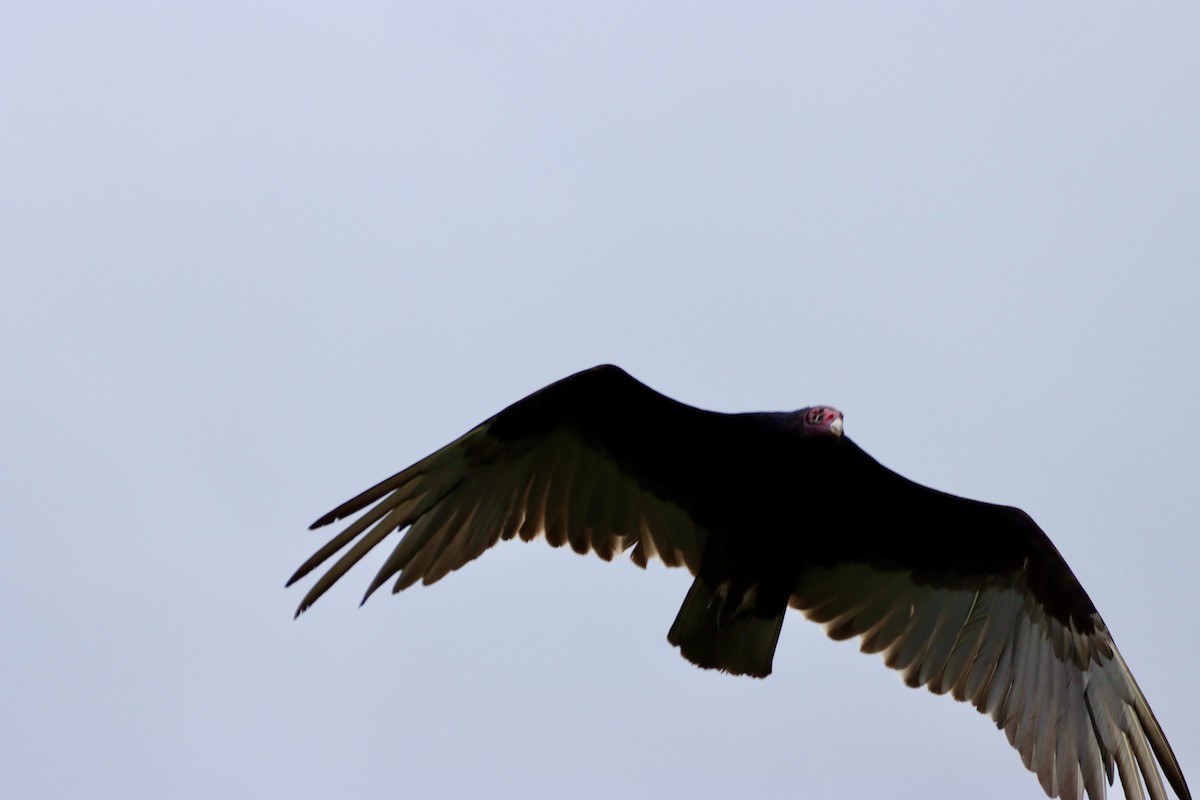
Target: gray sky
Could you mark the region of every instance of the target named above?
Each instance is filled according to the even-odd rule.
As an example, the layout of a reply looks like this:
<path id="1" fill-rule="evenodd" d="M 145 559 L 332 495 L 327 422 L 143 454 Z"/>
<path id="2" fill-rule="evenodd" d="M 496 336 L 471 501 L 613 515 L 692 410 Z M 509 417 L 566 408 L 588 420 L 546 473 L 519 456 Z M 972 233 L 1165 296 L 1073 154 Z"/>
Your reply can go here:
<path id="1" fill-rule="evenodd" d="M 992 723 L 967 706 L 904 687 L 898 675 L 792 614 L 768 680 L 737 679 L 694 669 L 664 639 L 690 580 L 683 572 L 593 561 L 537 544 L 508 543 L 438 584 L 355 606 L 375 568 L 363 564 L 297 623 L 285 578 L 327 537 L 304 529 L 317 516 L 541 385 L 592 364 L 612 361 L 677 399 L 726 412 L 831 403 L 845 411 L 849 436 L 890 467 L 939 489 L 1025 507 L 1050 534 L 1100 608 L 1191 778 L 1200 785 L 1200 695 L 1195 690 L 1200 451 L 1196 355 L 1200 342 L 1200 11 L 1194 3 L 938 3 L 584 4 L 45 3 L 11 5 L 0 28 L 0 349 L 5 367 L 0 478 L 6 533 L 0 540 L 0 795 L 8 797 L 756 797 L 1038 798 L 1042 790 Z"/>

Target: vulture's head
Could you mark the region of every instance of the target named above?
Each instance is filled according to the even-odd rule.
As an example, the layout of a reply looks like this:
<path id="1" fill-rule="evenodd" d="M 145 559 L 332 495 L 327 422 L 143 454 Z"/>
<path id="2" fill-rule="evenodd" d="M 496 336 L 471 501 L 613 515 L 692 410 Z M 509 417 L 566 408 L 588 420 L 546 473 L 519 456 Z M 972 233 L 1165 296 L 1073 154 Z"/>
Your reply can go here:
<path id="1" fill-rule="evenodd" d="M 804 436 L 825 436 L 840 438 L 843 433 L 843 414 L 835 408 L 824 406 L 812 406 L 796 412 L 801 421 L 801 429 Z"/>

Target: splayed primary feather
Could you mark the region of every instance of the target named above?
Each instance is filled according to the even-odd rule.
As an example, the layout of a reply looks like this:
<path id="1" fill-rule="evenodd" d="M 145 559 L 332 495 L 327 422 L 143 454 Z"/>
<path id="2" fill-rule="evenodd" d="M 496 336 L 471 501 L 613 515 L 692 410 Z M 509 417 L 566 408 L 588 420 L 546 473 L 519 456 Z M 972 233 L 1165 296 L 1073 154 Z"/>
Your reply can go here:
<path id="1" fill-rule="evenodd" d="M 1162 763 L 1180 796 L 1187 796 L 1179 767 L 1154 716 L 1098 615 L 1094 620 L 1095 632 L 1086 636 L 1045 614 L 1016 579 L 1005 585 L 998 582 L 972 590 L 918 586 L 907 573 L 882 571 L 860 563 L 811 570 L 803 576 L 791 602 L 811 619 L 824 623 L 835 638 L 863 635 L 862 650 L 883 651 L 886 665 L 903 672 L 906 683 L 971 702 L 979 711 L 990 715 L 1050 796 L 1078 800 L 1085 790 L 1093 800 L 1103 800 L 1105 783 L 1112 783 L 1114 762 L 1128 800 L 1167 798 L 1155 759 Z"/>

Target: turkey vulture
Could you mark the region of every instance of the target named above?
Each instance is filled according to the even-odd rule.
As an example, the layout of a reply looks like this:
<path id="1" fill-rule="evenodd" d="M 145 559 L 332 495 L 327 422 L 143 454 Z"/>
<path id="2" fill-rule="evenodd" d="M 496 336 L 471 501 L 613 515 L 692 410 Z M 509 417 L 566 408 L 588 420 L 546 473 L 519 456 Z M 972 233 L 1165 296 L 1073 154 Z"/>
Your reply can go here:
<path id="1" fill-rule="evenodd" d="M 785 413 L 724 414 L 689 407 L 654 391 L 615 366 L 599 366 L 551 384 L 503 410 L 450 444 L 332 510 L 312 524 L 314 529 L 370 508 L 305 562 L 290 579 L 289 586 L 344 548 L 351 546 L 313 585 L 296 611 L 298 616 L 391 532 L 407 529 L 367 588 L 365 598 L 394 576 L 393 593 L 417 582 L 434 583 L 504 539 L 537 537 L 609 560 L 627 550 L 640 567 L 655 555 L 669 566 L 686 566 L 696 577 L 667 636 L 697 666 L 758 677 L 768 676 L 786 610 L 793 606 L 837 639 L 860 637 L 862 651 L 881 654 L 909 685 L 951 695 L 990 715 L 1052 798 L 1101 800 L 1118 773 L 1127 798 L 1166 799 L 1159 766 L 1179 798 L 1191 798 L 1183 774 L 1161 728 L 1086 592 L 1043 531 L 1020 509 L 964 499 L 921 486 L 886 469 L 843 435 L 841 412 L 822 406 Z"/>

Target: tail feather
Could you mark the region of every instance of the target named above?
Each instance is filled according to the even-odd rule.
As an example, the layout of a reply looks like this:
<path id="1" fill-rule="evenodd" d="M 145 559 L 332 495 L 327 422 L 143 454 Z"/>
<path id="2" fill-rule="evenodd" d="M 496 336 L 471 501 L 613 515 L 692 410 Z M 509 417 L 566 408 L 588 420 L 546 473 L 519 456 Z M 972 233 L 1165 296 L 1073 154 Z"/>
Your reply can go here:
<path id="1" fill-rule="evenodd" d="M 684 657 L 701 667 L 757 677 L 764 677 L 771 673 L 773 657 L 787 607 L 783 607 L 774 616 L 766 617 L 754 608 L 753 586 L 733 597 L 727 583 L 715 589 L 699 575 L 693 583 L 668 634 L 668 642 L 680 648 Z"/>

